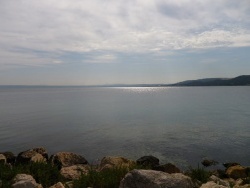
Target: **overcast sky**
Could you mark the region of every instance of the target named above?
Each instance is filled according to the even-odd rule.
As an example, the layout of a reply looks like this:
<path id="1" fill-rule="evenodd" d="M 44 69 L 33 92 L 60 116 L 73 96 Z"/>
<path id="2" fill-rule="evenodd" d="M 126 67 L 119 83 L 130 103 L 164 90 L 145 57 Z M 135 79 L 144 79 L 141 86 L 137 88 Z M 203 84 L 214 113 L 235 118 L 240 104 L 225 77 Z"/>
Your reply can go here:
<path id="1" fill-rule="evenodd" d="M 172 83 L 188 79 L 216 77 L 233 77 L 244 74 L 250 74 L 250 0 L 244 0 L 59 0 L 0 0 L 0 85 L 22 84 L 33 85 L 81 85 L 127 83 Z"/>

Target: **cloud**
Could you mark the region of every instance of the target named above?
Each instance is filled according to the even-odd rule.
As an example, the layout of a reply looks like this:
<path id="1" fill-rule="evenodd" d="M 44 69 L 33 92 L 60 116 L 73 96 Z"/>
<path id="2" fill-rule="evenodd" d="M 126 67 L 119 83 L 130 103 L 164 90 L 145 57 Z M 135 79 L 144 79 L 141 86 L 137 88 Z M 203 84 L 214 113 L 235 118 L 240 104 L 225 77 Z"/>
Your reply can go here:
<path id="1" fill-rule="evenodd" d="M 91 62 L 114 62 L 117 58 L 115 54 L 120 53 L 148 53 L 181 49 L 199 49 L 219 47 L 231 47 L 250 46 L 250 4 L 248 0 L 235 1 L 233 0 L 206 0 L 202 1 L 194 0 L 182 0 L 178 1 L 164 0 L 158 0 L 154 1 L 148 0 L 111 0 L 107 1 L 99 0 L 92 1 L 82 0 L 60 0 L 62 1 L 50 0 L 37 1 L 31 0 L 0 1 L 0 20 L 1 24 L 0 33 L 0 57 L 4 60 L 5 64 L 14 64 L 18 62 L 25 64 L 41 65 L 45 63 L 63 62 L 63 59 L 59 56 L 66 52 L 86 53 L 100 51 L 104 51 L 105 53 L 92 58 Z M 24 53 L 16 52 L 15 49 L 28 49 Z M 47 53 L 42 56 L 35 51 L 43 51 Z"/>

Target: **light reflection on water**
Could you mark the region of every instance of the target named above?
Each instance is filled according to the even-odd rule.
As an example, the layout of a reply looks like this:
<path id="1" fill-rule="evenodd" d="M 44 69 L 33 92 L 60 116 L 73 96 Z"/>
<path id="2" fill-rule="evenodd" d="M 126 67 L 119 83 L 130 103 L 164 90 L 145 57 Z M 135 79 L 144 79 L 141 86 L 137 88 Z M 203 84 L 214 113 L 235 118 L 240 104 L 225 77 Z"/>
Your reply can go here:
<path id="1" fill-rule="evenodd" d="M 51 154 L 58 151 L 72 151 L 84 155 L 90 162 L 107 155 L 120 155 L 134 159 L 138 158 L 144 155 L 154 155 L 164 162 L 172 162 L 180 166 L 184 167 L 190 164 L 196 166 L 201 159 L 206 157 L 223 162 L 234 161 L 249 165 L 250 151 L 247 149 L 250 143 L 249 125 L 250 121 L 249 113 L 250 103 L 250 87 L 199 87 L 195 88 L 147 87 L 118 87 L 114 88 L 43 88 L 15 90 L 0 92 L 0 150 L 10 150 L 16 153 L 32 147 L 45 146 Z"/>

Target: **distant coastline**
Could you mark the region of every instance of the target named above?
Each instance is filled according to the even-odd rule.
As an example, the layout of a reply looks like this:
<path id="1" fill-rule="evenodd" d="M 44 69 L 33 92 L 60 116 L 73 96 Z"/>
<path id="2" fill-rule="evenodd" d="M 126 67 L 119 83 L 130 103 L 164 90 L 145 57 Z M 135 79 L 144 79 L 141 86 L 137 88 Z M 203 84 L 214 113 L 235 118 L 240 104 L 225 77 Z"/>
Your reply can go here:
<path id="1" fill-rule="evenodd" d="M 186 86 L 184 87 L 191 86 L 241 86 L 250 86 L 250 75 L 243 75 L 233 78 L 206 78 L 194 80 L 188 80 L 172 84 L 114 84 L 94 85 L 0 85 L 0 88 L 48 88 L 55 87 L 59 88 L 70 87 L 175 87 Z"/>

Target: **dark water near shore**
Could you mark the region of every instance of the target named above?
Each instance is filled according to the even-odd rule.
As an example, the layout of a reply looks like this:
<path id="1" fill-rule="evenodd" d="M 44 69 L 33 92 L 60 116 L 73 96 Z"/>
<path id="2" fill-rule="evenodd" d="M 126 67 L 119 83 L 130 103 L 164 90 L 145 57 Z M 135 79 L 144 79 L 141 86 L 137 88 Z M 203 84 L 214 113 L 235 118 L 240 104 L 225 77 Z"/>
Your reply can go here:
<path id="1" fill-rule="evenodd" d="M 250 165 L 250 87 L 208 87 L 136 88 L 97 88 L 75 87 L 44 87 L 16 88 L 0 87 L 0 151 L 10 150 L 16 153 L 33 147 L 42 146 L 46 147 L 50 154 L 60 151 L 72 151 L 83 155 L 90 163 L 108 155 L 121 155 L 132 159 L 136 159 L 144 155 L 153 155 L 160 158 L 161 162 L 172 162 L 183 167 L 189 164 L 196 166 L 198 162 L 204 158 L 210 158 L 221 162 L 236 161 L 246 165 Z"/>

